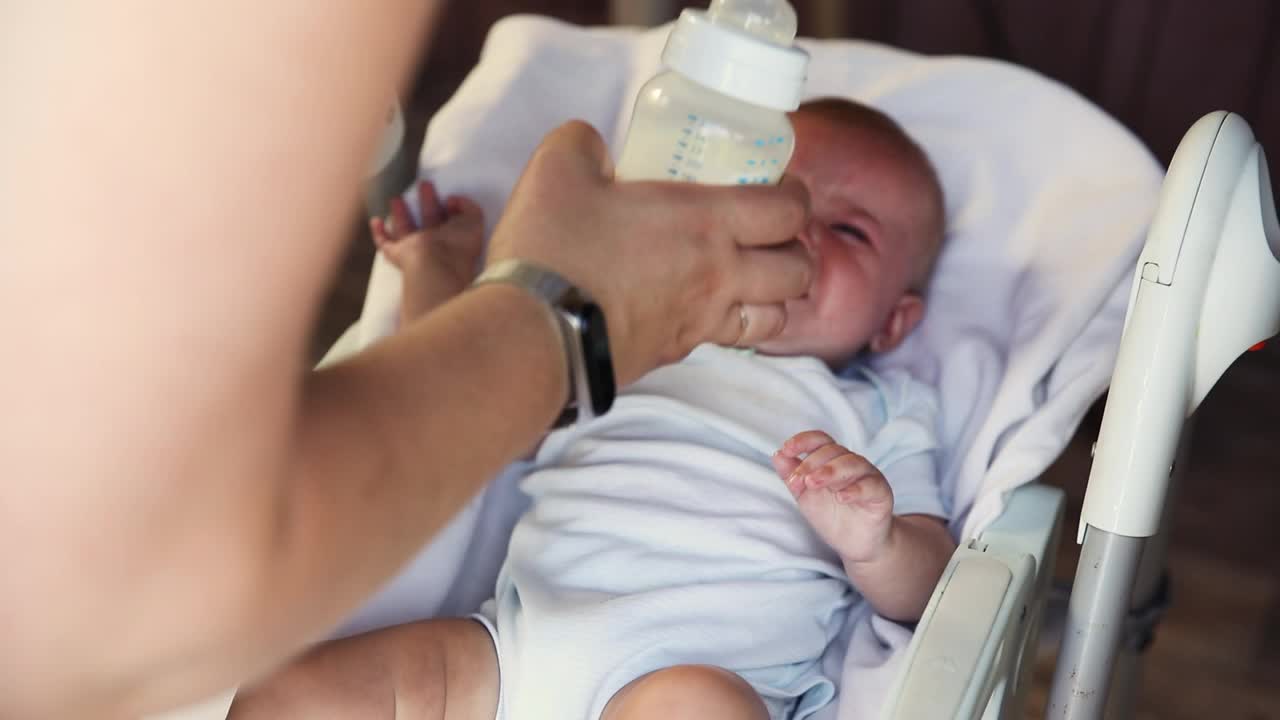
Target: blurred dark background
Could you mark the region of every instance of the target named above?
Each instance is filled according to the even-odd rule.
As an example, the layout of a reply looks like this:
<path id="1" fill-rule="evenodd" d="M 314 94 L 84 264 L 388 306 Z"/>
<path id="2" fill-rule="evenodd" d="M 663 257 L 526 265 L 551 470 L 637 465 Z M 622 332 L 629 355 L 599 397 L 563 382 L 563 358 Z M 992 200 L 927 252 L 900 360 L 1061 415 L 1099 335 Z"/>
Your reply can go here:
<path id="1" fill-rule="evenodd" d="M 1184 132 L 1201 115 L 1220 108 L 1243 114 L 1273 158 L 1280 156 L 1280 0 L 794 0 L 802 35 L 867 39 L 923 53 L 982 55 L 1021 64 L 1068 84 L 1131 128 L 1165 164 Z M 1280 342 L 1238 359 L 1200 409 L 1186 477 L 1176 500 L 1169 557 L 1174 601 L 1148 653 L 1137 718 L 1280 718 L 1280 466 Z M 426 123 L 475 64 L 487 30 L 497 19 L 512 13 L 537 13 L 580 24 L 655 24 L 673 18 L 683 6 L 705 7 L 706 2 L 619 0 L 468 0 L 447 3 L 438 31 L 403 97 L 408 133 L 395 183 L 409 181 Z M 373 252 L 361 218 L 317 329 L 312 351 L 317 358 L 359 314 Z M 1100 404 L 1086 419 L 1069 447 L 1045 478 L 1069 493 L 1066 539 L 1056 572 L 1065 581 L 1073 576 L 1078 548 L 1072 543 L 1089 467 L 1089 450 L 1100 420 Z M 1041 717 L 1053 648 L 1045 647 L 1027 717 Z"/>

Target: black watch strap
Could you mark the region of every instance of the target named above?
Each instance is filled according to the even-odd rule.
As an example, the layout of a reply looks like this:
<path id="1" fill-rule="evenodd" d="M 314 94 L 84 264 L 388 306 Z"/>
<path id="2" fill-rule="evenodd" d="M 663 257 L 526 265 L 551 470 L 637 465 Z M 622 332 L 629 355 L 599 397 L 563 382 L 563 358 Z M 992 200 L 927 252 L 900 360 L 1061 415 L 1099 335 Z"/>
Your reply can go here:
<path id="1" fill-rule="evenodd" d="M 604 316 L 599 306 L 589 300 L 575 287 L 555 272 L 518 259 L 507 259 L 493 264 L 477 277 L 472 286 L 494 283 L 510 284 L 525 290 L 546 303 L 552 314 L 564 344 L 568 367 L 569 400 L 555 423 L 555 428 L 589 420 L 606 412 L 612 405 L 616 392 L 616 387 Z"/>

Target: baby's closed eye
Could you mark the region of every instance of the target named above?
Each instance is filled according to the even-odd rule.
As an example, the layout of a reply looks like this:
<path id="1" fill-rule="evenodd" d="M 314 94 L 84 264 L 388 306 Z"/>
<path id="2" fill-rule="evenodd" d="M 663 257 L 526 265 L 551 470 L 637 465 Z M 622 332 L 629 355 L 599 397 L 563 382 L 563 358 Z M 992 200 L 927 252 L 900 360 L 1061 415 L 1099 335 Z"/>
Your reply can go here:
<path id="1" fill-rule="evenodd" d="M 869 236 L 861 226 L 845 223 L 835 223 L 830 226 L 831 230 L 848 240 L 860 241 L 865 243 L 870 242 Z"/>

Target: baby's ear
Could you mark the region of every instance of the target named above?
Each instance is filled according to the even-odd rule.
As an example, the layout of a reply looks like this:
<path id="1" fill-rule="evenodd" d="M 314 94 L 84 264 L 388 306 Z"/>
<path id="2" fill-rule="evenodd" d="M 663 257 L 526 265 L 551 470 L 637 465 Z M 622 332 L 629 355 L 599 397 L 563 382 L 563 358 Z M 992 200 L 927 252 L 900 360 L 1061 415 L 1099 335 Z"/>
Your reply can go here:
<path id="1" fill-rule="evenodd" d="M 896 303 L 888 315 L 881 328 L 870 341 L 870 348 L 873 352 L 881 353 L 895 349 L 919 323 L 923 317 L 925 306 L 924 297 L 914 292 L 906 292 Z"/>

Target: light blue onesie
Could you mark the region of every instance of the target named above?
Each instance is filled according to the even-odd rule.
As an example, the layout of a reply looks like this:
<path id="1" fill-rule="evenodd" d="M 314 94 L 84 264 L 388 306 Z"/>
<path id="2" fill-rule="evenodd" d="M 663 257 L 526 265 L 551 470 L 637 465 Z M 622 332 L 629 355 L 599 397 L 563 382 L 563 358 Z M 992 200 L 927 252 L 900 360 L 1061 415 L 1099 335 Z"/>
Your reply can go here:
<path id="1" fill-rule="evenodd" d="M 878 466 L 894 489 L 896 514 L 922 513 L 945 517 L 935 465 L 937 405 L 933 391 L 903 374 L 875 375 L 861 368 L 836 378 L 818 359 L 766 357 L 707 345 L 679 364 L 657 370 L 627 389 L 607 415 L 587 425 L 554 433 L 546 440 L 521 488 L 533 498 L 532 508 L 518 521 L 495 593 L 482 614 L 498 649 L 501 684 L 499 717 L 515 720 L 558 718 L 595 720 L 616 690 L 649 671 L 679 664 L 711 664 L 737 672 L 761 694 L 773 719 L 804 718 L 833 699 L 835 686 L 821 671 L 820 658 L 858 597 L 835 554 L 812 532 L 770 464 L 770 456 L 794 433 L 819 428 Z"/>

